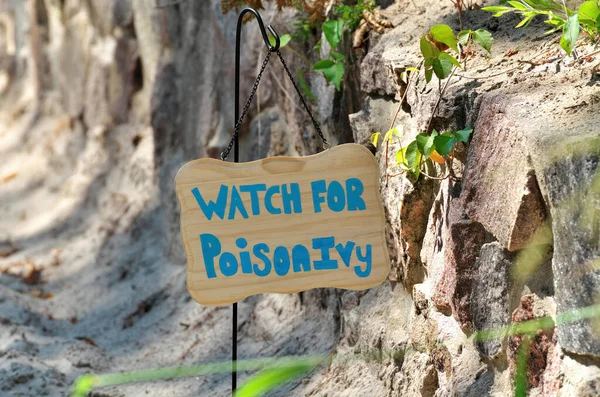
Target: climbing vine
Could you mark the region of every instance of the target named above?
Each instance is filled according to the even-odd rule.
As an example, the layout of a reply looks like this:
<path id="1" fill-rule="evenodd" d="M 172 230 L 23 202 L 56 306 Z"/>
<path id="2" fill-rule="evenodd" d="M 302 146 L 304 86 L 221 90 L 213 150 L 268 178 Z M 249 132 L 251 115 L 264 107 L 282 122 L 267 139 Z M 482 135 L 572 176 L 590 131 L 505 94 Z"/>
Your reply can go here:
<path id="1" fill-rule="evenodd" d="M 433 179 L 423 171 L 423 165 L 429 160 L 443 165 L 453 161 L 455 145 L 459 142 L 467 142 L 473 130 L 469 127 L 456 131 L 439 132 L 434 129 L 431 133 L 427 133 L 438 106 L 455 71 L 464 67 L 459 61 L 462 53 L 469 49 L 474 43 L 490 53 L 493 41 L 492 35 L 484 30 L 461 30 L 457 36 L 449 25 L 439 24 L 432 27 L 427 34 L 422 36 L 419 43 L 422 59 L 420 68 L 407 68 L 402 77 L 408 85 L 400 102 L 399 111 L 405 99 L 408 89 L 414 78 L 422 72 L 428 85 L 436 75 L 440 86 L 440 93 L 425 132 L 418 134 L 414 140 L 404 147 L 401 145 L 395 156 L 397 164 L 394 168 L 398 168 L 401 172 L 410 172 L 417 178 L 422 174 Z M 381 139 L 385 145 L 386 151 L 386 171 L 389 146 L 395 137 L 402 138 L 404 132 L 400 126 L 394 126 L 382 138 L 382 134 L 377 132 L 371 136 L 371 141 L 376 148 Z M 445 80 L 443 89 L 441 83 Z M 394 125 L 396 116 L 391 124 Z M 448 178 L 450 172 L 443 179 Z"/>
<path id="2" fill-rule="evenodd" d="M 499 17 L 507 13 L 517 13 L 523 18 L 516 28 L 527 26 L 535 17 L 540 16 L 546 17 L 545 23 L 549 25 L 550 29 L 545 33 L 550 34 L 558 31 L 562 31 L 560 45 L 570 56 L 573 51 L 582 30 L 594 41 L 597 41 L 599 37 L 600 25 L 600 0 L 592 0 L 586 1 L 576 10 L 571 9 L 566 6 L 564 2 L 558 3 L 553 0 L 519 0 L 517 1 L 504 1 L 500 3 L 509 4 L 504 6 L 494 6 L 484 7 L 483 10 L 494 13 L 494 16 Z"/>

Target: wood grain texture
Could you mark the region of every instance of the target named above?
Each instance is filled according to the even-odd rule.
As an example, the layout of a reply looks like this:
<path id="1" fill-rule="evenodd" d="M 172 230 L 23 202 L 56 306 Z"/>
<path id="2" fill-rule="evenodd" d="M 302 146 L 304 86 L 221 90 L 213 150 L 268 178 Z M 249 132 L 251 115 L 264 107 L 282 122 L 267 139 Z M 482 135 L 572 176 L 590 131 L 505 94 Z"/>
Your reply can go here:
<path id="1" fill-rule="evenodd" d="M 364 146 L 346 143 L 316 155 L 305 157 L 275 157 L 247 163 L 232 163 L 211 159 L 195 160 L 184 165 L 177 174 L 175 188 L 181 208 L 181 234 L 187 257 L 187 287 L 192 297 L 203 305 L 225 305 L 258 293 L 292 293 L 320 287 L 331 287 L 360 290 L 376 286 L 385 280 L 389 272 L 390 262 L 385 236 L 385 217 L 379 189 L 379 169 L 375 158 Z M 265 210 L 265 192 L 258 193 L 262 210 L 259 215 L 252 215 L 250 193 L 239 193 L 249 217 L 244 218 L 237 212 L 233 220 L 228 218 L 231 202 L 228 196 L 224 219 L 214 215 L 210 221 L 193 191 L 197 189 L 205 201 L 216 201 L 223 184 L 229 187 L 229 196 L 234 186 L 263 184 L 267 187 L 294 183 L 299 185 L 302 213 L 276 214 Z M 252 264 L 264 269 L 265 263 L 254 255 L 253 248 L 257 243 L 264 243 L 271 249 L 266 255 L 272 262 L 276 247 L 285 247 L 290 254 L 297 245 L 306 247 L 310 254 L 310 271 L 295 269 L 292 263 L 295 259 L 290 259 L 289 271 L 283 276 L 275 272 L 275 262 L 269 274 L 261 277 L 254 273 L 242 272 L 241 251 L 249 252 Z M 350 178 L 359 180 L 365 189 L 359 196 L 364 202 L 364 208 L 351 210 L 350 195 L 346 199 L 346 208 L 333 210 L 328 205 L 327 192 L 320 194 L 325 201 L 321 204 L 321 212 L 315 213 L 314 181 L 324 180 L 329 188 L 331 182 L 338 181 L 341 186 Z M 219 258 L 215 257 L 215 275 L 209 279 L 200 235 L 214 235 L 221 243 L 220 254 L 229 252 L 237 258 L 237 272 L 228 276 L 220 271 Z M 330 260 L 337 260 L 338 268 L 317 271 L 314 261 L 323 259 L 324 251 L 313 248 L 314 239 L 334 237 L 336 245 L 355 241 L 356 247 L 347 262 L 336 248 L 329 250 Z M 370 271 L 365 276 L 367 245 L 371 246 L 372 261 Z M 283 208 L 282 195 L 273 195 L 271 202 L 276 207 Z M 244 250 L 236 246 L 236 242 L 242 236 L 249 244 Z M 352 195 L 347 184 L 345 194 Z M 285 260 L 276 262 L 284 268 Z M 362 269 L 363 277 L 357 276 Z"/>

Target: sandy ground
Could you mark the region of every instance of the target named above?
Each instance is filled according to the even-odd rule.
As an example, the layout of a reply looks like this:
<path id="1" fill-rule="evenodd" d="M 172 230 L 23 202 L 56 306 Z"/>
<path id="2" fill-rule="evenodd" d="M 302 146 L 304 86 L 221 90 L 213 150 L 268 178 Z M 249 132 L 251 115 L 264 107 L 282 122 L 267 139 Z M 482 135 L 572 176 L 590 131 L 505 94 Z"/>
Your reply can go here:
<path id="1" fill-rule="evenodd" d="M 12 112 L 2 112 L 0 132 L 0 351 L 0 396 L 66 395 L 76 377 L 88 372 L 99 373 L 224 361 L 229 359 L 231 352 L 231 307 L 208 308 L 193 302 L 185 288 L 185 267 L 183 263 L 170 263 L 165 253 L 169 251 L 163 235 L 164 225 L 155 185 L 152 133 L 147 127 L 127 125 L 111 130 L 100 128 L 88 130 L 85 135 L 81 127 L 67 118 L 36 117 L 31 100 L 10 107 L 11 111 L 20 106 L 24 115 L 16 118 Z M 325 290 L 317 290 L 303 295 L 304 301 L 320 301 L 324 305 L 303 305 L 300 295 L 265 295 L 246 299 L 239 307 L 239 357 L 271 357 L 329 352 L 337 340 L 337 318 L 322 321 L 330 312 L 324 307 L 337 305 L 337 299 Z M 229 395 L 229 373 L 182 380 L 102 389 L 92 395 L 98 396 L 142 395 L 167 396 Z"/>

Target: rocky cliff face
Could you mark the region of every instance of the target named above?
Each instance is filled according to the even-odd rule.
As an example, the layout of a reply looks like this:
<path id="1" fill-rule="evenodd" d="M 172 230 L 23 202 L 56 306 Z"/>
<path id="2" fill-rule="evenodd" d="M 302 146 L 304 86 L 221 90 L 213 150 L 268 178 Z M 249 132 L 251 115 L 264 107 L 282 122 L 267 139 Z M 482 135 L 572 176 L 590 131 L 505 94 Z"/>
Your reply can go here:
<path id="1" fill-rule="evenodd" d="M 0 3 L 0 212 L 0 326 L 2 391 L 7 394 L 62 395 L 79 374 L 227 360 L 230 355 L 230 309 L 201 307 L 190 299 L 185 289 L 185 260 L 179 238 L 179 217 L 172 183 L 181 164 L 196 157 L 217 156 L 227 144 L 233 125 L 233 67 L 235 15 L 222 15 L 217 1 L 185 1 L 159 8 L 147 1 L 51 0 L 8 1 Z M 496 39 L 491 58 L 476 57 L 454 79 L 431 122 L 434 129 L 475 128 L 471 143 L 458 148 L 451 178 L 415 180 L 404 176 L 386 177 L 384 152 L 378 152 L 393 264 L 388 282 L 364 292 L 321 289 L 294 295 L 251 296 L 240 304 L 239 358 L 332 353 L 332 362 L 273 395 L 374 395 L 397 396 L 512 395 L 519 348 L 528 342 L 527 383 L 531 395 L 589 396 L 598 394 L 600 346 L 597 320 L 569 318 L 569 313 L 598 303 L 600 228 L 598 97 L 599 76 L 594 58 L 577 62 L 561 56 L 554 36 L 543 36 L 541 23 L 516 31 L 512 17 L 499 21 L 479 10 L 464 13 L 465 28 L 488 28 Z M 407 67 L 418 63 L 418 37 L 438 22 L 458 27 L 458 17 L 448 1 L 381 2 L 396 27 L 385 34 L 372 33 L 365 49 L 353 51 L 347 36 L 343 50 L 352 63 L 340 93 L 315 74 L 309 81 L 319 101 L 314 107 L 329 140 L 337 144 L 352 141 L 368 145 L 371 132 L 388 130 L 406 86 L 397 76 Z M 242 161 L 273 155 L 308 155 L 322 147 L 277 59 L 271 60 L 241 136 Z M 103 395 L 228 395 L 229 375 L 101 390 Z M 397 122 L 404 126 L 406 142 L 426 128 L 438 96 L 437 86 L 419 83 L 411 87 Z M 244 30 L 242 93 L 248 93 L 266 52 L 257 29 L 252 22 Z M 552 316 L 556 324 L 530 338 L 517 335 L 481 338 L 479 332 L 545 316 Z M 292 24 L 293 12 L 267 10 L 263 16 L 282 33 Z M 308 66 L 290 52 L 283 52 L 292 70 Z M 432 169 L 432 176 L 443 177 L 446 170 Z M 388 154 L 392 165 L 398 144 Z"/>

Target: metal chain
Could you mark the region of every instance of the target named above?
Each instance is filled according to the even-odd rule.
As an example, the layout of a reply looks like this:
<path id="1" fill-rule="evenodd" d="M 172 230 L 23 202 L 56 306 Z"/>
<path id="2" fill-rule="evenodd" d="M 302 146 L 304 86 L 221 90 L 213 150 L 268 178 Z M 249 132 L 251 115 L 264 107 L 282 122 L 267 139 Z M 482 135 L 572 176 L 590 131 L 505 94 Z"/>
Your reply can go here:
<path id="1" fill-rule="evenodd" d="M 226 160 L 234 144 L 235 140 L 238 136 L 244 118 L 257 91 L 260 81 L 270 59 L 272 52 L 269 51 L 263 62 L 259 73 L 255 81 L 250 95 L 243 109 L 241 114 L 236 123 L 234 128 L 234 132 L 225 150 L 221 154 L 221 159 Z M 295 81 L 280 52 L 278 50 L 277 54 L 295 89 L 298 94 L 305 109 L 308 113 L 316 130 L 323 142 L 324 147 L 330 144 L 324 136 L 318 123 L 312 114 L 307 104 L 305 99 Z"/>
<path id="2" fill-rule="evenodd" d="M 315 128 L 323 142 L 324 148 L 328 148 L 325 146 L 329 146 L 329 143 L 325 137 L 318 123 L 315 119 L 308 106 L 304 97 L 292 76 L 292 75 L 279 50 L 277 54 L 285 70 L 295 89 L 298 94 L 303 105 L 310 117 Z"/>
<path id="3" fill-rule="evenodd" d="M 239 118 L 236 123 L 234 128 L 234 132 L 225 150 L 221 154 L 221 159 L 225 161 L 229 154 L 239 133 L 243 120 L 251 104 L 253 98 L 256 92 L 263 74 L 270 59 L 271 55 L 271 51 L 269 51 L 263 62 L 259 73 L 255 81 L 250 95 L 245 105 Z"/>

